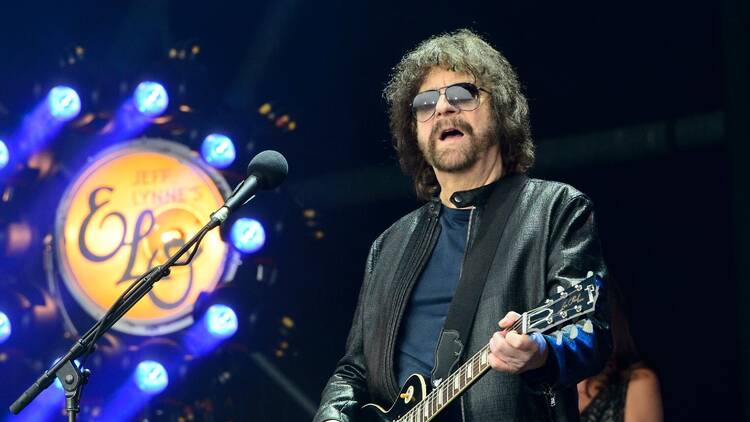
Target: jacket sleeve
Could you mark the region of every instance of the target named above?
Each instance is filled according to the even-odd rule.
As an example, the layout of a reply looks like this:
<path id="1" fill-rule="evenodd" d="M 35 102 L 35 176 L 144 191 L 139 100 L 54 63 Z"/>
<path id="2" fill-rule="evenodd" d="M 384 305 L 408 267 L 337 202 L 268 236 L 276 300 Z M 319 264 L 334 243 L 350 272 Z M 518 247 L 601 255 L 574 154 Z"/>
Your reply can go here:
<path id="1" fill-rule="evenodd" d="M 557 335 L 544 335 L 549 348 L 548 361 L 544 367 L 527 373 L 526 378 L 531 381 L 541 381 L 552 386 L 563 387 L 573 386 L 579 381 L 600 372 L 610 355 L 612 342 L 609 321 L 609 306 L 606 293 L 606 283 L 600 289 L 595 311 L 589 315 L 589 319 L 563 328 Z M 589 271 L 600 276 L 606 282 L 607 270 L 603 258 L 595 223 L 593 205 L 589 199 L 581 194 L 568 200 L 561 208 L 550 230 L 547 261 L 547 278 L 548 294 L 556 293 L 558 286 L 566 289 L 586 278 Z"/>
<path id="2" fill-rule="evenodd" d="M 374 244 L 367 259 L 367 266 L 352 325 L 347 339 L 345 354 L 339 361 L 333 374 L 328 381 L 323 391 L 320 405 L 314 418 L 314 422 L 320 422 L 331 420 L 346 422 L 352 421 L 358 413 L 361 406 L 365 404 L 369 396 L 367 386 L 363 350 L 363 323 L 362 319 L 364 302 L 368 290 L 370 270 L 373 265 L 375 246 Z"/>

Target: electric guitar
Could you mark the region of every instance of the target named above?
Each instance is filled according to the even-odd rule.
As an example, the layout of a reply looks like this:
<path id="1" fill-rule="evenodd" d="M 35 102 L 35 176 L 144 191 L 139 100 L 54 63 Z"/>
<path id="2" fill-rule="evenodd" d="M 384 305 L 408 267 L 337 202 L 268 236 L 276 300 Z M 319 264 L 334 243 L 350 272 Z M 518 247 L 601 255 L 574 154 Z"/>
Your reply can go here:
<path id="1" fill-rule="evenodd" d="M 490 349 L 489 342 L 449 376 L 439 382 L 433 389 L 421 374 L 412 374 L 401 389 L 398 397 L 388 410 L 372 403 L 364 405 L 361 409 L 373 419 L 388 422 L 426 422 L 432 420 L 449 404 L 483 376 L 490 368 L 488 357 Z M 602 281 L 596 275 L 591 275 L 580 283 L 558 293 L 551 298 L 545 300 L 543 305 L 523 313 L 519 319 L 507 330 L 514 330 L 521 334 L 537 332 L 546 332 L 567 322 L 571 322 L 586 314 L 594 311 Z M 590 320 L 582 328 L 587 331 L 592 329 Z M 575 336 L 572 331 L 580 328 L 573 324 L 570 335 Z"/>

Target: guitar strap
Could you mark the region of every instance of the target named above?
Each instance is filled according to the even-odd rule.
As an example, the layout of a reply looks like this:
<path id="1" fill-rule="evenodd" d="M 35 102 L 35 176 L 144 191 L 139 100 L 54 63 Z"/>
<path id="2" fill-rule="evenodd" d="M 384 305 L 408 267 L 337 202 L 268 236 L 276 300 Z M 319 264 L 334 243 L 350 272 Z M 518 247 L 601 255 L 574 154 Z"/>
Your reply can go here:
<path id="1" fill-rule="evenodd" d="M 438 339 L 432 375 L 432 381 L 441 380 L 449 375 L 460 361 L 464 348 L 467 343 L 478 306 L 489 272 L 506 225 L 520 194 L 528 180 L 524 174 L 506 176 L 498 181 L 490 194 L 483 211 L 482 218 L 476 232 L 476 238 L 466 253 L 460 279 L 453 298 L 442 330 Z"/>

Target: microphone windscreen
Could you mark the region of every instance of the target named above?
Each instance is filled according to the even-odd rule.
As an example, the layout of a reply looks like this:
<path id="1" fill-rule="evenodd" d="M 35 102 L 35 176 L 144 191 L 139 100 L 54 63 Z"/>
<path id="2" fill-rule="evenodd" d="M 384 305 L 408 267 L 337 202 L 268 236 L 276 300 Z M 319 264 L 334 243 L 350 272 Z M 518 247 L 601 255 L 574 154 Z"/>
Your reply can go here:
<path id="1" fill-rule="evenodd" d="M 279 186 L 285 179 L 288 173 L 288 164 L 284 156 L 279 152 L 272 150 L 267 150 L 259 153 L 252 159 L 248 166 L 248 175 L 255 175 L 259 180 L 262 189 L 270 190 Z"/>

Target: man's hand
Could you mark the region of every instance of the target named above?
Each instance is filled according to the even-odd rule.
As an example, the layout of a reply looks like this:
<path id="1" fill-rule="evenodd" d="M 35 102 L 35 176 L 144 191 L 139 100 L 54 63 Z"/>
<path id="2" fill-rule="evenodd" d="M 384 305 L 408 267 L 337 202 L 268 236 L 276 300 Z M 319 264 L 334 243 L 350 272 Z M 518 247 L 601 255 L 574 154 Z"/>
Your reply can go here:
<path id="1" fill-rule="evenodd" d="M 490 340 L 490 346 L 489 363 L 492 368 L 499 371 L 517 374 L 543 366 L 547 360 L 548 350 L 542 336 L 533 337 L 519 334 L 515 331 L 506 331 L 521 316 L 515 312 L 509 312 L 498 324 L 502 331 L 495 332 Z"/>

